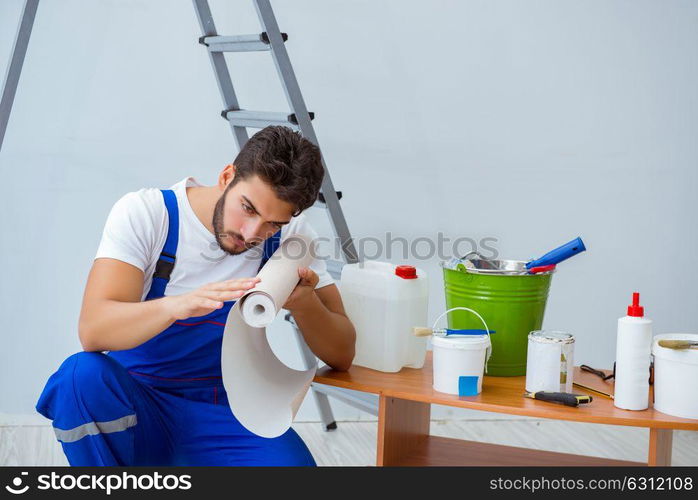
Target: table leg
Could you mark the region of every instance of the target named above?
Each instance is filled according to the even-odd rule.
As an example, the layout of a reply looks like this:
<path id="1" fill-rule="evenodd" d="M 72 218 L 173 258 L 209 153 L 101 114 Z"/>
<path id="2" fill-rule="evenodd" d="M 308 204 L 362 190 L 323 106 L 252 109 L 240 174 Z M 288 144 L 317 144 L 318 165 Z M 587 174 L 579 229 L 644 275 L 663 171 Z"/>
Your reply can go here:
<path id="1" fill-rule="evenodd" d="M 673 433 L 672 429 L 664 429 L 650 428 L 649 444 L 648 465 L 651 466 L 671 466 L 672 444 Z"/>
<path id="2" fill-rule="evenodd" d="M 379 400 L 378 433 L 377 466 L 400 465 L 400 459 L 421 444 L 429 436 L 430 414 L 430 404 L 400 399 L 381 395 Z"/>

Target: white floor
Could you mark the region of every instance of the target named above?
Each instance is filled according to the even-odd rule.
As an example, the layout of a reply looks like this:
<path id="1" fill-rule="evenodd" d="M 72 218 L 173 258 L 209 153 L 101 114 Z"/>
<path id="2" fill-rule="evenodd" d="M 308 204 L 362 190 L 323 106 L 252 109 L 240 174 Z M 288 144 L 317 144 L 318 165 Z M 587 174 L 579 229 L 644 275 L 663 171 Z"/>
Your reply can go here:
<path id="1" fill-rule="evenodd" d="M 647 461 L 648 429 L 605 425 L 518 418 L 514 419 L 460 420 L 433 420 L 430 432 L 435 435 L 507 445 L 635 461 Z M 336 431 L 324 432 L 320 423 L 296 423 L 294 427 L 307 444 L 319 465 L 338 465 L 359 466 L 374 465 L 376 458 L 376 437 L 377 425 L 375 421 L 342 421 Z M 0 465 L 67 465 L 65 458 L 50 426 L 39 417 L 33 417 L 20 422 L 6 418 L 0 420 Z M 673 458 L 672 465 L 698 466 L 698 432 L 684 431 L 674 431 Z"/>

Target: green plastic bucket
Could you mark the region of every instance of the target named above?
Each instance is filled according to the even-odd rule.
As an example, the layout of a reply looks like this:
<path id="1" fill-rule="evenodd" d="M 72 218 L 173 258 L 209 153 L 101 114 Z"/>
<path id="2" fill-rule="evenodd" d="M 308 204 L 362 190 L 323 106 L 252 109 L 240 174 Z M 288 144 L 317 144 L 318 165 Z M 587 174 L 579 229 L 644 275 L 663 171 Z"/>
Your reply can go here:
<path id="1" fill-rule="evenodd" d="M 492 354 L 488 364 L 488 375 L 499 376 L 520 376 L 526 373 L 528 335 L 532 330 L 541 330 L 553 271 L 537 274 L 527 274 L 524 261 L 471 259 L 443 262 L 446 308 L 465 307 L 475 310 L 483 317 L 491 331 Z M 453 311 L 448 316 L 449 329 L 482 329 L 482 323 L 475 315 L 466 311 Z"/>

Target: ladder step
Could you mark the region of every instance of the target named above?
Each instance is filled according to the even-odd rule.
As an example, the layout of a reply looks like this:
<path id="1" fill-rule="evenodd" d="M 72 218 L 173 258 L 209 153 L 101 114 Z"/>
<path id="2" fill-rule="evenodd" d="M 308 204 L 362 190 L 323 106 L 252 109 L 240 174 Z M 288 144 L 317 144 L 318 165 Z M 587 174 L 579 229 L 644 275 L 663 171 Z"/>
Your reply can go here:
<path id="1" fill-rule="evenodd" d="M 298 128 L 298 122 L 295 113 L 273 112 L 252 111 L 244 110 L 225 110 L 221 112 L 221 116 L 229 121 L 233 126 L 257 128 L 261 129 L 271 125 L 278 125 L 287 126 L 296 129 Z M 314 113 L 309 111 L 310 119 L 314 120 Z"/>
<path id="2" fill-rule="evenodd" d="M 227 36 L 203 36 L 199 38 L 199 43 L 208 47 L 209 52 L 239 52 L 262 51 L 266 51 L 270 50 L 270 44 L 266 31 L 259 34 Z M 284 43 L 288 38 L 287 33 L 281 33 Z"/>
<path id="3" fill-rule="evenodd" d="M 314 208 L 318 208 L 327 209 L 326 201 L 323 193 L 321 191 L 318 195 L 318 197 L 312 206 Z M 338 200 L 341 200 L 342 196 L 342 192 L 340 191 L 336 191 L 337 196 Z"/>
<path id="4" fill-rule="evenodd" d="M 324 203 L 322 204 L 326 203 L 324 194 L 321 192 L 318 194 L 318 198 L 319 202 Z M 336 193 L 338 200 L 341 200 L 342 196 L 342 191 L 336 191 Z"/>

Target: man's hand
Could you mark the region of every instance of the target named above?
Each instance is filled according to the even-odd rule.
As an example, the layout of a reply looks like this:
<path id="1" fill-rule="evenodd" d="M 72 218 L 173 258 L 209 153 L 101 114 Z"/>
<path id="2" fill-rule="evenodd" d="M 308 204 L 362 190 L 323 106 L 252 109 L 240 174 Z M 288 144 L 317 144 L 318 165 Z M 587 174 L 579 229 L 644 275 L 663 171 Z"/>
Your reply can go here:
<path id="1" fill-rule="evenodd" d="M 318 283 L 319 279 L 318 275 L 310 268 L 299 268 L 298 273 L 300 280 L 292 292 L 283 306 L 283 308 L 292 312 L 297 309 L 301 309 L 311 302 L 315 294 L 315 288 Z"/>
<path id="2" fill-rule="evenodd" d="M 222 307 L 224 301 L 234 300 L 240 297 L 248 290 L 256 285 L 261 280 L 257 277 L 251 278 L 242 278 L 207 284 L 191 292 L 176 296 L 169 296 L 162 299 L 167 302 L 166 308 L 171 318 L 175 320 L 181 320 L 191 317 L 202 316 Z"/>
<path id="3" fill-rule="evenodd" d="M 236 299 L 259 282 L 258 278 L 245 278 L 207 284 L 196 290 L 179 296 L 168 296 L 151 300 L 141 301 L 145 276 L 142 270 L 130 264 L 115 259 L 105 258 L 96 258 L 88 278 L 79 323 L 79 337 L 85 351 L 114 351 L 132 349 L 146 342 L 170 326 L 174 321 L 190 317 L 204 315 L 223 307 L 223 301 Z"/>

